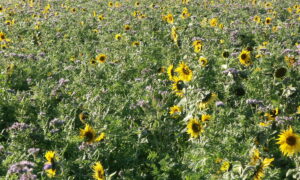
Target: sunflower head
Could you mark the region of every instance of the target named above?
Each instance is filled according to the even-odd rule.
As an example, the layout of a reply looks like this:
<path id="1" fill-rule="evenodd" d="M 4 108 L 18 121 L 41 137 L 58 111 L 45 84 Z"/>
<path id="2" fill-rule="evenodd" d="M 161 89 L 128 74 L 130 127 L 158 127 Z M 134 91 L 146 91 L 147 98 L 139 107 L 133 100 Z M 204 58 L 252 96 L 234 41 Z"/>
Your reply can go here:
<path id="1" fill-rule="evenodd" d="M 166 19 L 169 24 L 173 24 L 174 23 L 174 19 L 173 15 L 169 13 L 170 14 L 167 14 L 165 18 L 166 18 Z"/>
<path id="2" fill-rule="evenodd" d="M 131 29 L 131 26 L 129 24 L 125 24 L 124 27 L 125 30 L 127 31 Z"/>
<path id="3" fill-rule="evenodd" d="M 201 117 L 201 121 L 203 122 L 208 121 L 211 119 L 211 115 L 205 114 L 204 113 Z"/>
<path id="4" fill-rule="evenodd" d="M 175 106 L 170 107 L 170 112 L 169 110 L 170 115 L 173 115 L 181 112 L 181 108 L 179 106 L 175 105 Z"/>
<path id="5" fill-rule="evenodd" d="M 240 53 L 239 57 L 239 60 L 242 65 L 247 66 L 251 65 L 252 63 L 251 58 L 250 51 L 246 50 L 244 50 Z"/>
<path id="6" fill-rule="evenodd" d="M 94 173 L 93 174 L 94 179 L 97 180 L 104 180 L 105 178 L 104 173 L 105 175 L 104 169 L 101 163 L 100 162 L 96 162 L 93 166 L 92 168 Z"/>
<path id="7" fill-rule="evenodd" d="M 282 78 L 286 75 L 287 71 L 287 69 L 283 67 L 276 69 L 275 72 L 275 77 L 278 78 Z"/>
<path id="8" fill-rule="evenodd" d="M 208 62 L 207 58 L 201 56 L 199 59 L 199 64 L 203 67 L 205 67 L 206 66 Z"/>
<path id="9" fill-rule="evenodd" d="M 80 137 L 86 141 L 87 143 L 91 143 L 95 142 L 96 136 L 95 130 L 94 130 L 90 125 L 86 124 L 84 129 L 80 129 Z"/>
<path id="10" fill-rule="evenodd" d="M 224 161 L 221 166 L 220 170 L 223 172 L 225 172 L 229 170 L 231 165 L 229 161 Z"/>
<path id="11" fill-rule="evenodd" d="M 98 54 L 96 57 L 96 61 L 98 61 L 100 63 L 104 63 L 106 61 L 107 57 L 105 54 Z"/>
<path id="12" fill-rule="evenodd" d="M 51 178 L 55 176 L 56 174 L 56 169 L 49 168 L 51 169 L 47 169 L 46 172 L 47 176 Z"/>
<path id="13" fill-rule="evenodd" d="M 260 159 L 260 154 L 259 150 L 255 148 L 255 149 L 252 150 L 250 158 L 250 165 L 254 165 L 257 164 L 257 163 Z"/>
<path id="14" fill-rule="evenodd" d="M 203 131 L 203 127 L 202 126 L 198 120 L 194 118 L 190 119 L 187 125 L 187 133 L 190 134 L 191 138 L 198 138 Z"/>
<path id="15" fill-rule="evenodd" d="M 47 162 L 52 163 L 53 163 L 56 158 L 57 160 L 56 154 L 55 156 L 56 152 L 54 151 L 47 151 L 45 155 L 45 157 L 47 161 Z"/>
<path id="16" fill-rule="evenodd" d="M 173 81 L 173 79 L 175 75 L 174 67 L 172 63 L 171 66 L 170 64 L 167 70 L 167 72 L 169 79 L 169 80 Z"/>
<path id="17" fill-rule="evenodd" d="M 276 143 L 280 145 L 280 149 L 283 154 L 289 156 L 291 156 L 299 152 L 300 150 L 300 138 L 298 134 L 293 133 L 293 129 L 290 127 L 289 129 L 282 131 L 277 140 L 279 141 Z"/>
<path id="18" fill-rule="evenodd" d="M 115 40 L 121 40 L 122 36 L 121 34 L 116 34 L 115 36 Z"/>
<path id="19" fill-rule="evenodd" d="M 268 17 L 265 19 L 265 24 L 267 25 L 271 24 L 272 18 Z"/>
<path id="20" fill-rule="evenodd" d="M 180 67 L 175 68 L 177 69 L 174 71 L 179 73 L 180 80 L 181 79 L 184 81 L 191 81 L 193 76 L 193 73 L 191 69 L 183 62 L 181 62 L 179 66 Z"/>

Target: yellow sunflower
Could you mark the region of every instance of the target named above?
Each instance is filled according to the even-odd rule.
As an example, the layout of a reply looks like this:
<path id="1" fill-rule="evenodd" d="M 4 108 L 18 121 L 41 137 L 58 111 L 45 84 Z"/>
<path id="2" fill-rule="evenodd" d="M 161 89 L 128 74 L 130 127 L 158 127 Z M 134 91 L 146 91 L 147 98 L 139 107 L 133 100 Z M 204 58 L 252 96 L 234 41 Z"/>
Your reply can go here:
<path id="1" fill-rule="evenodd" d="M 222 163 L 220 170 L 223 172 L 225 172 L 229 170 L 230 166 L 230 162 L 228 161 L 226 161 Z"/>
<path id="2" fill-rule="evenodd" d="M 283 130 L 279 136 L 277 144 L 281 145 L 280 146 L 280 149 L 283 154 L 289 156 L 291 156 L 299 152 L 300 150 L 300 138 L 298 134 L 293 133 L 293 129 L 291 127 L 287 130 Z"/>
<path id="3" fill-rule="evenodd" d="M 260 159 L 260 154 L 259 150 L 255 148 L 254 150 L 253 148 L 253 152 L 252 150 L 250 160 L 250 165 L 255 165 Z"/>
<path id="4" fill-rule="evenodd" d="M 181 62 L 179 66 L 180 67 L 178 67 L 175 69 L 176 70 L 174 71 L 179 73 L 180 80 L 181 79 L 184 81 L 191 81 L 193 76 L 193 73 L 191 69 L 190 71 L 190 68 L 183 62 Z"/>
<path id="5" fill-rule="evenodd" d="M 96 61 L 98 61 L 100 63 L 104 63 L 106 61 L 107 57 L 105 54 L 98 54 L 96 57 Z"/>
<path id="6" fill-rule="evenodd" d="M 191 14 L 189 12 L 187 8 L 183 8 L 183 10 L 180 17 L 183 19 L 185 19 L 191 16 Z"/>
<path id="7" fill-rule="evenodd" d="M 205 114 L 204 113 L 201 117 L 201 121 L 203 122 L 208 121 L 211 119 L 211 115 Z"/>
<path id="8" fill-rule="evenodd" d="M 175 43 L 177 44 L 178 42 L 178 37 L 177 30 L 175 26 L 173 26 L 171 30 L 171 38 L 174 42 Z"/>
<path id="9" fill-rule="evenodd" d="M 239 60 L 242 65 L 247 66 L 251 65 L 252 63 L 251 58 L 250 51 L 244 50 L 240 53 L 239 58 Z"/>
<path id="10" fill-rule="evenodd" d="M 199 61 L 199 64 L 203 67 L 205 67 L 206 66 L 208 62 L 207 58 L 201 56 L 198 61 Z"/>
<path id="11" fill-rule="evenodd" d="M 267 25 L 271 24 L 272 18 L 268 17 L 265 19 L 265 24 Z"/>
<path id="12" fill-rule="evenodd" d="M 187 126 L 187 133 L 190 134 L 191 138 L 198 138 L 203 131 L 203 128 L 198 120 L 194 118 L 191 118 L 188 123 Z"/>
<path id="13" fill-rule="evenodd" d="M 274 158 L 265 158 L 261 163 L 254 174 L 254 178 L 252 179 L 256 180 L 260 180 L 265 176 L 264 171 L 264 169 L 271 165 L 271 164 L 274 160 Z"/>
<path id="14" fill-rule="evenodd" d="M 183 80 L 182 80 L 179 78 L 175 76 L 173 78 L 174 83 L 172 85 L 172 89 L 176 94 L 177 95 L 181 97 L 184 95 L 183 90 L 185 85 L 184 84 Z"/>
<path id="15" fill-rule="evenodd" d="M 212 27 L 216 27 L 218 24 L 218 19 L 216 18 L 212 18 L 210 21 L 210 26 Z"/>
<path id="16" fill-rule="evenodd" d="M 91 143 L 102 141 L 105 136 L 105 134 L 103 133 L 100 134 L 100 136 L 96 137 L 96 133 L 95 131 L 90 125 L 86 124 L 84 129 L 80 129 L 80 138 L 84 139 L 88 144 L 92 144 Z"/>
<path id="17" fill-rule="evenodd" d="M 199 109 L 203 109 L 208 108 L 208 106 L 212 104 L 217 98 L 217 94 L 213 93 L 210 93 L 206 95 L 199 104 Z"/>
<path id="18" fill-rule="evenodd" d="M 181 108 L 179 106 L 175 105 L 175 106 L 170 107 L 170 112 L 169 110 L 170 115 L 173 115 L 181 112 Z"/>
<path id="19" fill-rule="evenodd" d="M 56 169 L 54 169 L 50 168 L 50 169 L 45 170 L 48 177 L 52 178 L 53 177 L 56 175 Z"/>
<path id="20" fill-rule="evenodd" d="M 131 26 L 129 24 L 125 24 L 124 27 L 125 30 L 127 31 L 131 29 Z"/>
<path id="21" fill-rule="evenodd" d="M 93 178 L 96 180 L 104 180 L 105 178 L 104 173 L 105 175 L 104 169 L 101 163 L 100 162 L 96 162 L 93 167 L 92 166 L 94 172 L 93 174 Z"/>
<path id="22" fill-rule="evenodd" d="M 132 46 L 135 46 L 136 47 L 140 45 L 140 42 L 138 41 L 134 41 L 133 43 L 132 41 Z"/>
<path id="23" fill-rule="evenodd" d="M 173 24 L 174 23 L 174 19 L 173 15 L 169 13 L 169 14 L 166 15 L 165 18 L 169 24 Z"/>
<path id="24" fill-rule="evenodd" d="M 267 118 L 267 120 L 275 120 L 276 116 L 278 116 L 279 112 L 280 114 L 279 108 L 276 108 L 272 110 L 268 113 L 265 113 L 265 115 Z"/>
<path id="25" fill-rule="evenodd" d="M 115 36 L 115 40 L 121 40 L 122 36 L 121 34 L 116 34 Z"/>
<path id="26" fill-rule="evenodd" d="M 257 22 L 255 23 L 260 23 L 261 21 L 261 20 L 260 16 L 256 16 L 258 15 L 254 16 L 253 21 Z"/>
<path id="27" fill-rule="evenodd" d="M 45 155 L 45 157 L 47 161 L 47 162 L 52 163 L 53 163 L 56 158 L 57 161 L 58 157 L 56 156 L 56 152 L 54 151 L 47 151 Z"/>
<path id="28" fill-rule="evenodd" d="M 169 79 L 169 80 L 173 81 L 174 75 L 175 77 L 174 66 L 172 64 L 170 65 L 169 66 L 167 70 L 167 72 Z"/>

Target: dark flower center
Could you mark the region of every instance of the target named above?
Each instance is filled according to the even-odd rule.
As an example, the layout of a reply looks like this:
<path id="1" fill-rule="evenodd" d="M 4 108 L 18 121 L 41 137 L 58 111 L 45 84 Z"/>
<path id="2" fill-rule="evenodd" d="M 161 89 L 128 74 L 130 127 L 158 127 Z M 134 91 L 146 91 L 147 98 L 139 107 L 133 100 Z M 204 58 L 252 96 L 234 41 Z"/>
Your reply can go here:
<path id="1" fill-rule="evenodd" d="M 241 57 L 242 60 L 244 60 L 248 57 L 247 56 L 246 54 L 242 54 Z"/>
<path id="2" fill-rule="evenodd" d="M 182 70 L 185 75 L 189 75 L 190 73 L 188 68 L 183 68 Z"/>
<path id="3" fill-rule="evenodd" d="M 176 84 L 176 88 L 179 90 L 183 90 L 184 86 L 184 84 L 182 80 L 179 80 Z"/>
<path id="4" fill-rule="evenodd" d="M 102 61 L 106 60 L 105 59 L 105 56 L 101 56 L 100 59 Z"/>
<path id="5" fill-rule="evenodd" d="M 223 52 L 223 56 L 224 58 L 228 58 L 229 56 L 229 52 L 225 51 L 227 52 Z"/>
<path id="6" fill-rule="evenodd" d="M 95 137 L 94 136 L 92 132 L 87 132 L 84 134 L 86 141 L 90 142 L 88 141 L 93 141 L 91 140 Z"/>
<path id="7" fill-rule="evenodd" d="M 197 133 L 200 132 L 200 125 L 195 123 L 193 123 L 192 128 L 193 132 Z"/>
<path id="8" fill-rule="evenodd" d="M 296 143 L 296 137 L 292 136 L 290 136 L 286 139 L 286 143 L 291 146 L 294 146 Z"/>
<path id="9" fill-rule="evenodd" d="M 275 73 L 275 77 L 277 78 L 281 78 L 285 76 L 287 71 L 288 70 L 284 68 L 280 68 L 276 70 Z"/>

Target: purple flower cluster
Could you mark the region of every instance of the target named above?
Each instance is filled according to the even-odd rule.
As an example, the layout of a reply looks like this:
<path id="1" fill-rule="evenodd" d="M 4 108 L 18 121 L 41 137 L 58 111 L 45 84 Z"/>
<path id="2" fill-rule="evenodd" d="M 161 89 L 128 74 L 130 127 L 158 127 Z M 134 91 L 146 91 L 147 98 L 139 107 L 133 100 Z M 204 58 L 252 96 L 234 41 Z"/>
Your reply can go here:
<path id="1" fill-rule="evenodd" d="M 21 122 L 22 123 L 16 122 L 12 125 L 12 126 L 8 128 L 8 130 L 13 131 L 23 131 L 31 127 L 29 126 L 31 125 L 26 124 Z"/>
<path id="2" fill-rule="evenodd" d="M 20 180 L 32 180 L 37 179 L 37 176 L 33 174 L 32 175 L 33 167 L 36 165 L 33 162 L 27 161 L 24 160 L 24 161 L 19 162 L 12 165 L 10 167 L 8 171 L 8 174 L 12 174 L 15 173 L 20 174 Z"/>
<path id="3" fill-rule="evenodd" d="M 247 104 L 252 105 L 262 105 L 263 103 L 263 101 L 255 99 L 247 99 L 246 102 Z"/>

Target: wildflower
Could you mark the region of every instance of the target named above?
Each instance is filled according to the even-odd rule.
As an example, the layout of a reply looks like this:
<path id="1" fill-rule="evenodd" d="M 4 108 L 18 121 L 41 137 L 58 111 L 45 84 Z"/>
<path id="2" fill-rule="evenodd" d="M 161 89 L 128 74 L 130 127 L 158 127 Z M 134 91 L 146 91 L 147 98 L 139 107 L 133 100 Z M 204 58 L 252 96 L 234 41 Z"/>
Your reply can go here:
<path id="1" fill-rule="evenodd" d="M 268 113 L 265 113 L 265 115 L 267 118 L 267 120 L 275 120 L 275 117 L 278 116 L 279 112 L 280 114 L 279 108 L 276 108 L 272 110 Z"/>
<path id="2" fill-rule="evenodd" d="M 220 170 L 223 172 L 228 171 L 230 167 L 230 162 L 228 161 L 226 161 L 222 163 Z"/>
<path id="3" fill-rule="evenodd" d="M 218 19 L 216 18 L 212 18 L 209 23 L 210 23 L 211 28 L 212 27 L 216 27 L 218 24 Z"/>
<path id="4" fill-rule="evenodd" d="M 173 115 L 181 112 L 181 108 L 179 106 L 175 105 L 175 106 L 170 107 L 170 112 L 169 110 L 170 115 Z"/>
<path id="5" fill-rule="evenodd" d="M 124 27 L 125 30 L 127 31 L 131 29 L 131 26 L 129 24 L 125 24 Z"/>
<path id="6" fill-rule="evenodd" d="M 98 15 L 98 20 L 102 21 L 103 20 L 105 19 L 104 15 Z"/>
<path id="7" fill-rule="evenodd" d="M 86 124 L 84 129 L 80 129 L 80 137 L 83 139 L 89 144 L 96 142 L 102 141 L 105 137 L 105 135 L 106 134 L 102 133 L 97 137 L 96 138 L 96 133 L 95 131 L 90 125 Z"/>
<path id="8" fill-rule="evenodd" d="M 248 65 L 252 64 L 250 53 L 250 51 L 244 50 L 240 53 L 239 58 L 239 60 L 241 64 L 245 66 L 250 66 Z"/>
<path id="9" fill-rule="evenodd" d="M 133 43 L 132 41 L 132 46 L 139 46 L 140 44 L 140 42 L 138 41 L 134 41 Z"/>
<path id="10" fill-rule="evenodd" d="M 121 34 L 116 34 L 115 36 L 115 40 L 121 40 L 122 36 Z"/>
<path id="11" fill-rule="evenodd" d="M 183 19 L 185 19 L 191 16 L 191 14 L 189 12 L 187 8 L 183 8 L 183 10 L 180 17 Z"/>
<path id="12" fill-rule="evenodd" d="M 38 148 L 30 148 L 30 150 L 29 148 L 27 152 L 32 155 L 35 156 L 39 153 L 40 149 Z"/>
<path id="13" fill-rule="evenodd" d="M 267 25 L 271 24 L 272 18 L 268 17 L 265 19 L 265 24 Z"/>
<path id="14" fill-rule="evenodd" d="M 93 175 L 94 179 L 97 180 L 104 180 L 105 178 L 104 173 L 105 175 L 104 169 L 101 163 L 100 162 L 96 162 L 93 167 L 92 166 L 94 172 Z"/>
<path id="15" fill-rule="evenodd" d="M 192 44 L 194 48 L 194 52 L 198 53 L 199 52 L 202 50 L 202 45 L 203 47 L 202 41 L 198 40 L 195 40 Z"/>
<path id="16" fill-rule="evenodd" d="M 203 131 L 203 128 L 198 120 L 194 118 L 191 118 L 188 123 L 187 126 L 187 133 L 190 134 L 191 138 L 198 138 Z"/>
<path id="17" fill-rule="evenodd" d="M 182 80 L 179 78 L 175 76 L 173 78 L 174 83 L 172 85 L 172 89 L 176 94 L 177 95 L 181 97 L 183 96 L 184 83 L 183 80 Z"/>
<path id="18" fill-rule="evenodd" d="M 199 64 L 203 67 L 205 67 L 206 66 L 208 62 L 207 58 L 201 56 L 199 59 Z"/>
<path id="19" fill-rule="evenodd" d="M 106 61 L 107 57 L 105 54 L 98 54 L 96 57 L 96 61 L 98 61 L 100 63 L 104 63 Z"/>
<path id="20" fill-rule="evenodd" d="M 174 23 L 174 19 L 173 15 L 169 13 L 169 15 L 168 13 L 165 17 L 166 21 L 170 24 L 173 24 Z"/>
<path id="21" fill-rule="evenodd" d="M 285 130 L 283 130 L 279 136 L 277 144 L 281 145 L 280 146 L 280 150 L 284 155 L 291 156 L 299 152 L 300 150 L 300 138 L 298 134 L 293 133 L 293 130 L 290 126 L 289 129 Z"/>
<path id="22" fill-rule="evenodd" d="M 176 70 L 174 71 L 179 73 L 180 80 L 181 79 L 184 81 L 191 81 L 193 76 L 193 73 L 191 69 L 190 71 L 190 68 L 183 62 L 181 62 L 179 66 L 180 67 L 178 67 L 175 69 Z"/>
<path id="23" fill-rule="evenodd" d="M 201 121 L 203 122 L 208 121 L 211 119 L 211 115 L 205 114 L 204 113 L 201 117 Z"/>
<path id="24" fill-rule="evenodd" d="M 174 42 L 176 45 L 178 42 L 178 35 L 176 31 L 177 31 L 176 27 L 173 26 L 171 30 L 171 38 Z"/>
<path id="25" fill-rule="evenodd" d="M 169 79 L 169 80 L 173 81 L 174 75 L 175 77 L 174 66 L 172 64 L 170 65 L 169 66 L 167 70 L 167 72 Z"/>
<path id="26" fill-rule="evenodd" d="M 261 20 L 260 16 L 254 16 L 253 21 L 254 21 L 259 24 L 261 21 Z"/>
<path id="27" fill-rule="evenodd" d="M 216 100 L 217 96 L 215 93 L 210 93 L 206 95 L 199 104 L 199 108 L 202 109 L 207 108 L 210 104 Z"/>

